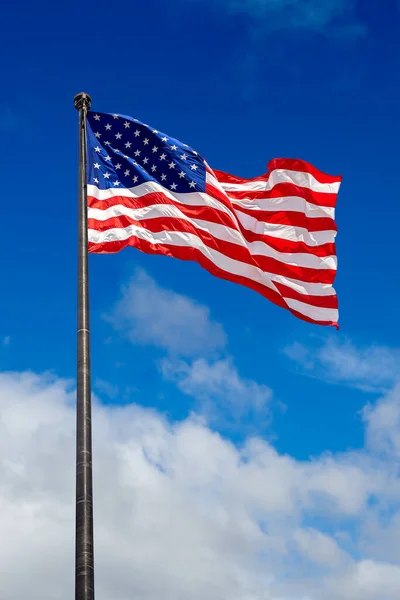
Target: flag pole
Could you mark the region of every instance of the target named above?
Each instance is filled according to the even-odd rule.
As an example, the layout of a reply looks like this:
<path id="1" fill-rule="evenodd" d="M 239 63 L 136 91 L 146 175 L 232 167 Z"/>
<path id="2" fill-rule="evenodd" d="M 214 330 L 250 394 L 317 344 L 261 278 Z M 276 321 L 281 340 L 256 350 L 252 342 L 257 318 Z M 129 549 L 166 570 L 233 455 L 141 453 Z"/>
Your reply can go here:
<path id="1" fill-rule="evenodd" d="M 91 105 L 91 97 L 85 93 L 80 93 L 75 96 L 74 101 L 75 108 L 79 111 L 79 177 L 78 200 L 78 308 L 77 339 L 77 410 L 76 417 L 77 421 L 76 438 L 76 518 L 75 541 L 75 600 L 94 600 L 94 553 L 93 530 L 92 459 L 91 388 L 90 363 L 90 337 L 89 314 L 88 271 L 87 193 L 86 162 L 86 117 Z"/>

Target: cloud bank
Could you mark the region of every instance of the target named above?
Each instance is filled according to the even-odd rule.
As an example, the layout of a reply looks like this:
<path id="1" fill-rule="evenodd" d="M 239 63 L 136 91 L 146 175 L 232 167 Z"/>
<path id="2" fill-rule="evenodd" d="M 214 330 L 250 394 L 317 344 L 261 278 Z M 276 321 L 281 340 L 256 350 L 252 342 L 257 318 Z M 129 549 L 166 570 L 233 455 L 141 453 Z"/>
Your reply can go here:
<path id="1" fill-rule="evenodd" d="M 135 597 L 141 600 L 227 600 L 397 600 L 400 583 L 400 555 L 397 542 L 400 531 L 400 483 L 398 467 L 400 444 L 400 392 L 397 388 L 365 412 L 366 442 L 364 450 L 302 461 L 278 453 L 271 444 L 251 436 L 239 448 L 194 417 L 178 423 L 170 422 L 157 413 L 131 405 L 120 407 L 94 405 L 94 469 L 96 537 L 96 586 L 98 599 L 130 600 Z M 0 597 L 15 600 L 28 597 L 34 600 L 66 600 L 73 594 L 74 470 L 74 395 L 69 382 L 35 373 L 2 373 L 0 377 L 0 531 L 0 561 L 3 573 L 0 583 Z"/>

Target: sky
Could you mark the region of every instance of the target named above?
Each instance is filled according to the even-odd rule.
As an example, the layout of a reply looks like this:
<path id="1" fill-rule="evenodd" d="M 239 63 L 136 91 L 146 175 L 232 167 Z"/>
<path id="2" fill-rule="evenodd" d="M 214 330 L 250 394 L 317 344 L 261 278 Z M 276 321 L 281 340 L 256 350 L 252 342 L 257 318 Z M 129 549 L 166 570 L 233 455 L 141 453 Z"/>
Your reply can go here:
<path id="1" fill-rule="evenodd" d="M 400 381 L 398 231 L 400 64 L 400 10 L 396 0 L 157 0 L 58 4 L 40 1 L 5 3 L 0 24 L 0 59 L 3 90 L 0 100 L 2 199 L 2 242 L 0 318 L 0 540 L 0 597 L 9 600 L 65 600 L 73 594 L 77 216 L 77 117 L 72 98 L 81 90 L 91 94 L 93 110 L 130 115 L 192 146 L 215 168 L 248 178 L 264 173 L 270 158 L 299 157 L 331 175 L 344 175 L 336 209 L 340 332 L 302 322 L 249 289 L 215 278 L 195 264 L 127 249 L 119 254 L 90 256 L 96 568 L 97 600 L 358 600 L 397 600 L 400 586 Z"/>

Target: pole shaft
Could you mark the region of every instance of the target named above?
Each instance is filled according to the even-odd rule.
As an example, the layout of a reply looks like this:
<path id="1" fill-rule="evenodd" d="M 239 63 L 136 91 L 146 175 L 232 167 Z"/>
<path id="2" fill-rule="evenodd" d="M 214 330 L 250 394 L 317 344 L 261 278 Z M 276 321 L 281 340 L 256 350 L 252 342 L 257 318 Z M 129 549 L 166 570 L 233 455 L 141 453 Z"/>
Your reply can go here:
<path id="1" fill-rule="evenodd" d="M 86 159 L 86 115 L 91 103 L 90 97 L 83 93 L 75 96 L 75 106 L 79 112 L 79 178 L 78 201 L 78 308 L 77 339 L 77 419 L 76 442 L 76 531 L 75 600 L 94 600 L 94 550 L 93 527 L 92 457 L 92 430 L 90 352 L 89 297 L 88 266 L 87 194 Z"/>

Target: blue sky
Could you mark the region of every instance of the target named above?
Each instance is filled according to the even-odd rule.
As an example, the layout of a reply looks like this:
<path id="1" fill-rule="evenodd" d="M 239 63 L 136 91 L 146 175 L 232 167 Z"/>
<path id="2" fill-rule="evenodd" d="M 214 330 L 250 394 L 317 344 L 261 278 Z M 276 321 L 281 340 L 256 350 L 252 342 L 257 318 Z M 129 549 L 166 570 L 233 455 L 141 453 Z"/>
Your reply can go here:
<path id="1" fill-rule="evenodd" d="M 310 469 L 319 464 L 328 480 L 327 454 L 373 479 L 378 458 L 385 454 L 387 474 L 398 467 L 387 447 L 396 448 L 399 363 L 398 317 L 400 290 L 398 262 L 399 178 L 398 157 L 400 89 L 399 12 L 396 0 L 369 1 L 343 0 L 181 0 L 107 3 L 101 0 L 81 5 L 17 2 L 3 8 L 0 43 L 3 92 L 0 102 L 3 232 L 0 362 L 5 394 L 11 384 L 27 403 L 37 388 L 47 395 L 56 387 L 60 402 L 70 406 L 70 382 L 75 378 L 77 178 L 77 116 L 72 99 L 79 90 L 92 94 L 92 109 L 131 115 L 198 149 L 212 167 L 246 177 L 262 173 L 273 157 L 300 157 L 327 173 L 344 175 L 337 206 L 338 291 L 341 330 L 337 332 L 305 324 L 250 290 L 214 278 L 195 264 L 142 254 L 129 249 L 115 256 L 90 256 L 93 385 L 106 421 L 121 411 L 139 410 L 134 418 L 159 419 L 157 427 L 185 427 L 194 418 L 237 453 L 258 438 L 279 458 Z M 384 549 L 379 557 L 370 557 L 367 543 L 361 545 L 351 532 L 365 528 L 377 548 L 384 537 L 379 514 L 373 518 L 345 524 L 335 538 L 353 556 L 395 565 L 397 558 Z M 311 583 L 278 590 L 274 600 L 320 599 L 317 582 L 325 581 L 313 562 Z M 333 535 L 329 515 L 319 509 L 304 516 L 304 526 Z M 392 489 L 385 486 L 385 506 L 393 517 L 400 499 Z M 230 588 L 230 598 L 270 599 L 256 586 L 248 597 Z M 375 479 L 364 501 L 372 506 L 377 487 Z M 393 600 L 389 590 L 369 597 L 373 600 Z M 333 598 L 341 596 L 341 588 L 327 585 Z M 295 543 L 312 544 L 303 531 Z M 244 573 L 255 570 L 241 557 Z"/>

